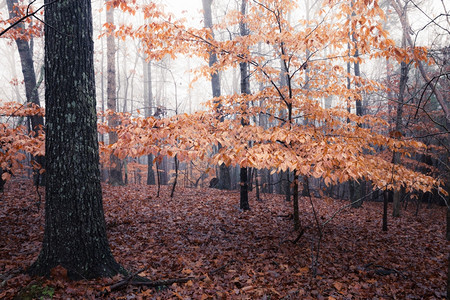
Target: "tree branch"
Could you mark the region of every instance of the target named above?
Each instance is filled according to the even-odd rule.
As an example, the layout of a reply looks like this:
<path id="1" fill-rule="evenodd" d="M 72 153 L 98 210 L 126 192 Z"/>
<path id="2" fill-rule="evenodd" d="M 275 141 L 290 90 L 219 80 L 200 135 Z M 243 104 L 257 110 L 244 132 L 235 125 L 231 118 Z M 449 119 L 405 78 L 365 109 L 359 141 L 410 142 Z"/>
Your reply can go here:
<path id="1" fill-rule="evenodd" d="M 0 37 L 7 33 L 10 30 L 16 26 L 23 21 L 30 17 L 34 17 L 38 18 L 35 15 L 41 10 L 46 7 L 59 1 L 60 0 L 55 0 L 49 3 L 43 5 L 35 11 L 31 13 L 28 12 L 29 10 L 30 5 L 34 3 L 37 0 L 33 0 L 28 6 L 26 15 L 23 16 L 8 27 L 2 31 L 0 33 Z M 40 20 L 39 17 L 38 20 Z"/>

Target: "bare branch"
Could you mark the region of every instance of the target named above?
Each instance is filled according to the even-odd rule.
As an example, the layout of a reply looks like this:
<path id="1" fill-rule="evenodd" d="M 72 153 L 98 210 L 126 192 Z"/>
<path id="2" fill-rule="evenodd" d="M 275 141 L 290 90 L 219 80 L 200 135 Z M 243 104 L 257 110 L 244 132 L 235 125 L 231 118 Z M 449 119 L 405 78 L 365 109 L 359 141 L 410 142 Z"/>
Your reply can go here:
<path id="1" fill-rule="evenodd" d="M 39 11 L 46 7 L 59 1 L 60 0 L 55 0 L 49 3 L 45 4 L 40 7 L 35 11 L 30 13 L 29 10 L 30 6 L 37 0 L 33 0 L 28 6 L 26 15 L 22 16 L 19 20 L 16 21 L 8 27 L 2 31 L 0 33 L 0 37 L 7 33 L 10 30 L 25 20 L 30 17 L 35 17 L 39 20 L 41 21 L 40 19 L 35 16 Z"/>

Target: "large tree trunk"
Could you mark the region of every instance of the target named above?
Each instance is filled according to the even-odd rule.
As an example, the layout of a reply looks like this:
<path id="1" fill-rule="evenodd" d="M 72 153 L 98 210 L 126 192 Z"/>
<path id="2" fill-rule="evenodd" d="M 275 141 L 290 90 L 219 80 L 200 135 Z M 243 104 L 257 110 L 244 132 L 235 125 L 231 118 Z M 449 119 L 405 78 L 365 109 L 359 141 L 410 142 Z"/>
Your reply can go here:
<path id="1" fill-rule="evenodd" d="M 219 181 L 218 188 L 227 190 L 231 189 L 231 179 L 229 167 L 222 163 L 219 168 L 219 175 L 218 177 Z M 214 39 L 213 27 L 212 18 L 212 0 L 202 0 L 204 16 L 204 27 L 211 29 L 211 39 Z M 220 81 L 219 70 L 211 74 L 211 78 L 212 94 L 214 98 L 221 96 L 221 86 Z M 217 60 L 216 54 L 212 50 L 209 53 L 209 66 L 212 67 L 216 64 Z M 215 103 L 218 104 L 218 111 L 220 114 L 220 103 Z M 221 149 L 221 145 L 219 143 L 219 150 Z"/>
<path id="2" fill-rule="evenodd" d="M 38 86 L 33 61 L 32 50 L 28 41 L 24 39 L 16 39 L 15 41 L 19 52 L 26 93 L 27 102 L 40 106 L 40 101 L 38 93 Z M 30 117 L 32 130 L 37 134 L 38 130 L 44 126 L 44 121 L 43 116 L 39 116 L 35 115 Z M 18 3 L 18 0 L 6 0 L 9 12 L 10 18 L 14 18 L 18 17 L 15 7 Z M 34 180 L 35 184 L 41 185 L 45 184 L 45 173 L 39 175 L 38 169 L 34 176 Z M 38 156 L 33 158 L 34 161 L 38 163 L 42 167 L 44 167 L 45 161 L 45 156 Z M 24 28 L 23 23 L 19 23 L 16 28 L 23 30 Z"/>
<path id="3" fill-rule="evenodd" d="M 107 108 L 113 112 L 117 112 L 117 101 L 116 94 L 117 90 L 116 81 L 116 67 L 115 62 L 116 52 L 116 48 L 114 35 L 108 35 L 107 40 Z M 112 154 L 110 158 L 111 167 L 110 172 L 110 183 L 114 185 L 123 185 L 122 172 L 122 164 L 116 155 Z M 108 116 L 108 125 L 112 130 L 118 126 L 118 119 L 116 115 Z M 110 24 L 114 24 L 114 9 L 111 8 L 106 11 L 106 22 Z M 109 131 L 109 144 L 113 144 L 117 142 L 118 138 L 116 131 Z"/>
<path id="4" fill-rule="evenodd" d="M 85 0 L 71 0 L 61 1 L 45 0 L 46 8 L 45 38 L 46 138 L 46 174 L 45 229 L 41 252 L 35 263 L 30 267 L 29 272 L 34 275 L 49 275 L 51 269 L 59 265 L 67 269 L 69 278 L 78 279 L 112 276 L 123 270 L 112 256 L 107 239 L 100 181 L 94 70 L 93 59 L 93 39 L 91 1 Z"/>

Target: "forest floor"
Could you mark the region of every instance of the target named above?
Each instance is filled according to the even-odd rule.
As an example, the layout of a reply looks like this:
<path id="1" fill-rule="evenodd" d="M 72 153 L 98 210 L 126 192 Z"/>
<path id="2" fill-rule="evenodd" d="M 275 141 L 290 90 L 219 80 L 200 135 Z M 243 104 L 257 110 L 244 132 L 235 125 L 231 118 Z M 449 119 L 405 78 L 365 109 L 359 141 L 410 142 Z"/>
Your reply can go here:
<path id="1" fill-rule="evenodd" d="M 185 278 L 156 288 L 128 285 L 116 291 L 112 286 L 122 280 L 121 276 L 106 279 L 73 281 L 66 278 L 63 271 L 56 269 L 50 278 L 32 278 L 22 272 L 36 259 L 39 253 L 44 226 L 43 207 L 38 211 L 35 203 L 38 197 L 30 182 L 14 180 L 6 185 L 4 194 L 0 194 L 0 299 L 39 299 L 81 299 L 286 299 L 444 299 L 446 290 L 447 258 L 450 248 L 445 239 L 445 208 L 434 206 L 428 209 L 424 204 L 415 217 L 416 207 L 411 202 L 400 218 L 393 219 L 389 214 L 389 232 L 381 232 L 382 203 L 366 202 L 358 209 L 344 209 L 322 228 L 323 237 L 318 251 L 319 233 L 310 200 L 302 197 L 300 205 L 301 221 L 305 231 L 297 243 L 292 243 L 298 236 L 289 217 L 292 203 L 285 202 L 280 195 L 263 194 L 261 203 L 251 194 L 250 211 L 243 212 L 238 209 L 239 193 L 235 191 L 177 188 L 174 199 L 169 197 L 169 187 L 162 187 L 161 196 L 156 198 L 156 187 L 132 185 L 121 187 L 103 186 L 105 214 L 111 249 L 118 262 L 131 272 L 146 269 L 140 275 L 155 281 Z M 348 202 L 324 198 L 312 198 L 318 221 L 323 223 Z"/>

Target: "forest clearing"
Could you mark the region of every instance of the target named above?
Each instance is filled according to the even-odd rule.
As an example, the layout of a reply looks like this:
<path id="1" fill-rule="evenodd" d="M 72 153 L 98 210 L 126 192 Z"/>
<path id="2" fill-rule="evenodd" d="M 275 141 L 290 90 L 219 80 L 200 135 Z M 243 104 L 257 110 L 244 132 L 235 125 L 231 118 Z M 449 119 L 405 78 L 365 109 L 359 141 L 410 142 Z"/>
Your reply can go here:
<path id="1" fill-rule="evenodd" d="M 361 208 L 346 208 L 322 228 L 323 236 L 317 258 L 318 231 L 309 199 L 301 198 L 301 222 L 305 232 L 294 245 L 298 233 L 292 230 L 291 205 L 281 195 L 263 194 L 259 203 L 252 192 L 250 197 L 251 211 L 239 211 L 239 196 L 237 192 L 202 188 L 179 188 L 171 199 L 168 185 L 162 188 L 160 197 L 156 197 L 156 187 L 143 185 L 129 185 L 125 187 L 103 186 L 106 223 L 112 252 L 118 261 L 130 272 L 143 271 L 139 274 L 153 281 L 187 278 L 184 282 L 169 284 L 158 289 L 130 284 L 116 291 L 110 288 L 127 277 L 119 275 L 108 279 L 72 281 L 61 271 L 55 270 L 49 279 L 31 277 L 22 273 L 37 257 L 43 232 L 43 210 L 38 211 L 35 203 L 37 196 L 29 181 L 12 181 L 7 185 L 1 198 L 0 257 L 1 283 L 0 298 L 32 299 L 27 296 L 61 299 L 73 298 L 98 299 L 357 299 L 445 299 L 446 258 L 450 248 L 444 237 L 445 207 L 423 205 L 416 214 L 415 204 L 410 203 L 401 218 L 389 218 L 389 232 L 381 231 L 382 202 L 365 202 Z M 320 224 L 328 220 L 334 212 L 349 203 L 328 198 L 312 198 Z M 317 263 L 314 277 L 313 263 L 316 259 Z"/>

